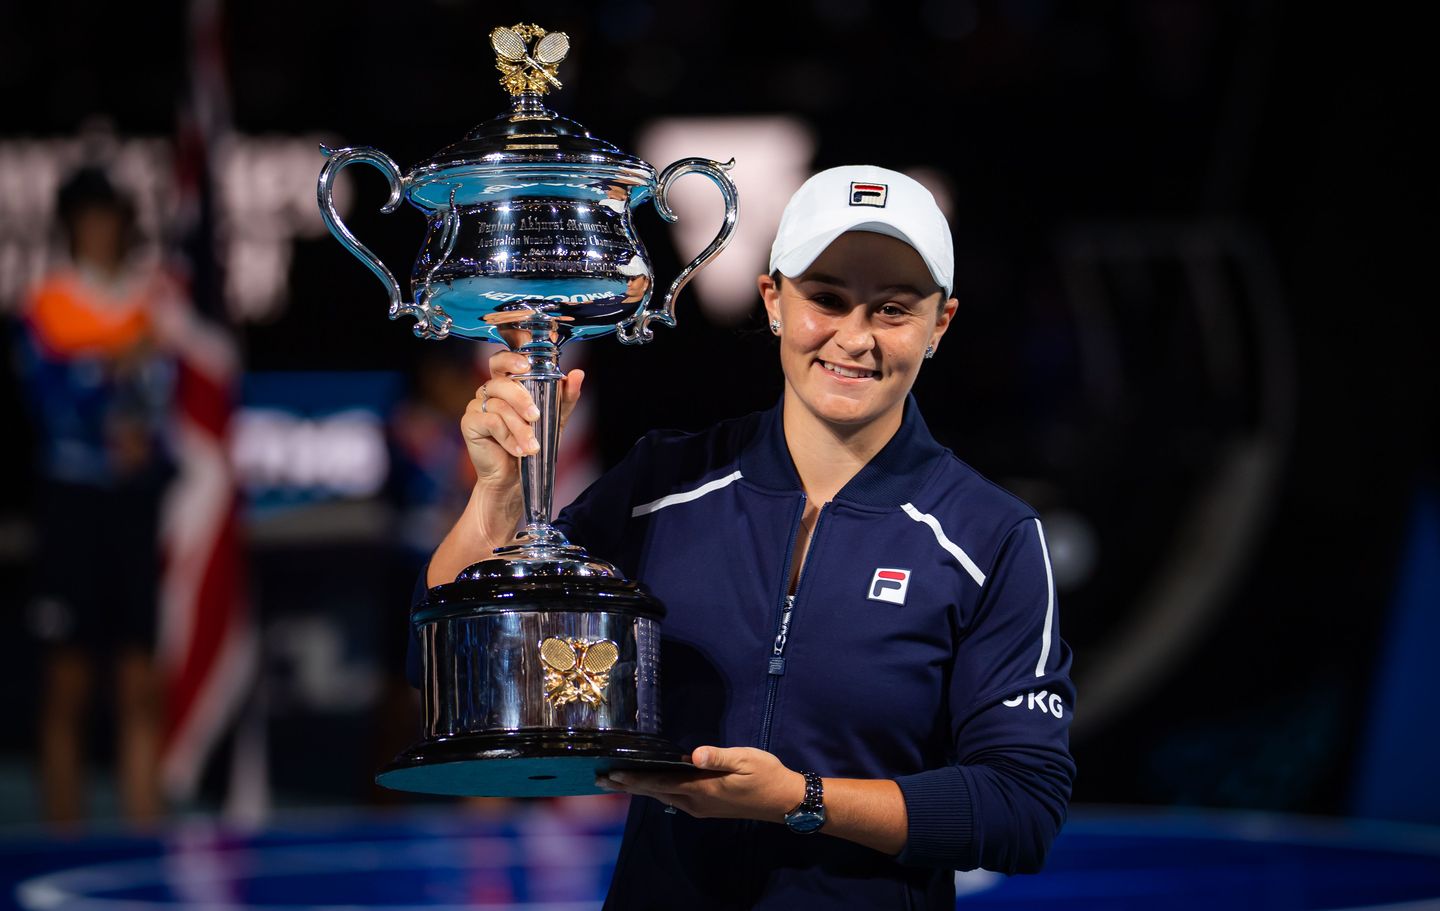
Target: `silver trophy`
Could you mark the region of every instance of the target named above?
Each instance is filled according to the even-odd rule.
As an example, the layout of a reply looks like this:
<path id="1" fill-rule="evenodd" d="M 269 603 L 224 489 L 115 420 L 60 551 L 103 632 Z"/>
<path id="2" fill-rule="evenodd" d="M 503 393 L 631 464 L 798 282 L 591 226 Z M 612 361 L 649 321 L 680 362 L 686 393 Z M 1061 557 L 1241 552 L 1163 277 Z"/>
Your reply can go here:
<path id="1" fill-rule="evenodd" d="M 497 342 L 528 357 L 530 371 L 518 377 L 539 407 L 537 454 L 520 459 L 525 518 L 515 542 L 463 571 L 454 582 L 433 587 L 411 618 L 422 647 L 424 737 L 376 776 L 381 785 L 404 790 L 475 796 L 541 796 L 595 793 L 594 774 L 614 768 L 682 766 L 680 751 L 660 736 L 658 669 L 661 604 L 612 566 L 572 544 L 551 523 L 558 417 L 559 350 L 566 341 L 614 334 L 626 345 L 651 341 L 653 321 L 673 328 L 675 299 L 694 274 L 723 250 L 735 231 L 739 199 L 726 165 L 697 157 L 678 161 L 660 172 L 545 107 L 542 96 L 561 85 L 555 70 L 570 48 L 567 35 L 524 24 L 493 30 L 490 39 L 513 107 L 404 175 L 389 156 L 373 148 L 328 149 L 318 184 L 319 209 L 332 234 L 382 281 L 389 297 L 389 317 L 414 316 L 416 336 L 435 340 L 451 336 Z M 344 226 L 333 204 L 333 185 L 342 168 L 355 163 L 371 164 L 389 179 L 388 214 L 405 198 L 427 216 L 427 233 L 411 275 L 412 298 L 406 301 L 392 272 Z M 631 221 L 631 210 L 650 200 L 666 221 L 677 219 L 666 199 L 675 180 L 696 172 L 719 186 L 727 207 L 719 235 L 672 281 L 659 307 L 652 307 L 654 271 Z"/>

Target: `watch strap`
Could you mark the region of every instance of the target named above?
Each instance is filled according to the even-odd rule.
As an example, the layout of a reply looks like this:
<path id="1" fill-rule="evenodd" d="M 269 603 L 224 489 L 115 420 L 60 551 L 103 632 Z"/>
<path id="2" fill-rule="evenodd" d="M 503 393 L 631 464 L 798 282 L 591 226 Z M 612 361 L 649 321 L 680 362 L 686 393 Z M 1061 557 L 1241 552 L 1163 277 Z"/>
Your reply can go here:
<path id="1" fill-rule="evenodd" d="M 794 808 L 786 814 L 786 821 L 793 829 L 792 818 L 802 814 L 809 816 L 819 815 L 824 819 L 823 780 L 819 774 L 811 771 L 804 771 L 805 791 L 802 801 Z M 807 833 L 815 830 L 806 828 Z"/>

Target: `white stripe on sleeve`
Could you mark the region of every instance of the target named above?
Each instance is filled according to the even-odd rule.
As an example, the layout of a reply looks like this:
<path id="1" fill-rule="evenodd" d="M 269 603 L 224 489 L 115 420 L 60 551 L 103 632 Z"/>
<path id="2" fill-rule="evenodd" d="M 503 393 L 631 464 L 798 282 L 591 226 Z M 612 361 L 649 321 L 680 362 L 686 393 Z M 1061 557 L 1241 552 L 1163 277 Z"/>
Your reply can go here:
<path id="1" fill-rule="evenodd" d="M 635 517 L 646 515 L 667 507 L 695 500 L 729 485 L 743 476 L 738 470 L 729 475 L 713 480 L 691 490 L 665 496 L 633 508 L 631 515 Z"/>
<path id="2" fill-rule="evenodd" d="M 1052 643 L 1052 630 L 1054 615 L 1055 591 L 1052 569 L 1046 541 L 1040 520 L 1036 517 L 1035 522 L 1044 561 L 1047 580 L 1047 606 L 1042 637 L 1042 646 L 1039 660 L 1036 667 L 1035 677 L 1044 677 L 1045 669 Z"/>
<path id="3" fill-rule="evenodd" d="M 919 512 L 911 503 L 904 503 L 900 508 L 913 520 L 929 527 L 940 546 L 955 558 L 977 584 L 983 586 L 986 579 L 985 575 L 968 555 L 957 545 L 946 536 L 938 520 L 932 515 Z"/>

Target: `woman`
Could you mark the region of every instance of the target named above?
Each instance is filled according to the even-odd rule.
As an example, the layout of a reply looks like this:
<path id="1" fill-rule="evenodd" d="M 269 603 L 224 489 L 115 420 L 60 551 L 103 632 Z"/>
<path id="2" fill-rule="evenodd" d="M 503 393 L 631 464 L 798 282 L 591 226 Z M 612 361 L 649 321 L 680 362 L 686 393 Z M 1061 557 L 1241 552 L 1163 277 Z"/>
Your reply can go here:
<path id="1" fill-rule="evenodd" d="M 634 795 L 607 908 L 954 907 L 954 869 L 1037 871 L 1064 818 L 1074 772 L 1066 736 L 1073 699 L 1069 648 L 1060 640 L 1044 534 L 1032 509 L 986 481 L 933 441 L 909 392 L 925 358 L 933 356 L 955 313 L 951 235 L 930 194 L 903 174 L 872 167 L 846 167 L 814 175 L 787 204 L 760 290 L 779 349 L 786 384 L 779 406 L 695 434 L 653 433 L 564 512 L 556 523 L 575 541 L 645 584 L 668 608 L 661 655 L 664 733 L 691 754 L 697 773 L 615 773 L 597 784 Z M 427 583 L 437 585 L 511 538 L 521 513 L 515 456 L 536 451 L 533 403 L 511 375 L 525 371 L 525 359 L 508 351 L 491 358 L 492 375 L 461 423 L 479 479 L 464 516 L 433 555 Z M 583 374 L 572 370 L 563 388 L 567 407 L 579 397 Z"/>

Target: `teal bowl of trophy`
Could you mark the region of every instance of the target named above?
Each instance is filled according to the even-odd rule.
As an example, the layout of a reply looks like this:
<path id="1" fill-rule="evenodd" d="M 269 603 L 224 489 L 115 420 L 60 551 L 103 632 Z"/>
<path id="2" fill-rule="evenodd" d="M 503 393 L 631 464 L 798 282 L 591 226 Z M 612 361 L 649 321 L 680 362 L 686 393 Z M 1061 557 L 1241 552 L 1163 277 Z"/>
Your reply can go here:
<path id="1" fill-rule="evenodd" d="M 594 775 L 611 769 L 688 767 L 680 751 L 661 736 L 659 711 L 659 632 L 664 606 L 608 563 L 573 544 L 551 523 L 559 412 L 560 352 L 565 342 L 614 334 L 625 345 L 651 341 L 653 323 L 675 326 L 675 298 L 694 275 L 726 247 L 736 227 L 738 197 L 726 164 L 700 158 L 682 159 L 659 171 L 547 108 L 544 96 L 560 84 L 556 69 L 570 48 L 567 35 L 523 24 L 494 30 L 489 37 L 512 107 L 404 174 L 390 157 L 373 148 L 326 149 L 317 194 L 323 219 L 337 240 L 372 271 L 387 289 L 390 318 L 412 317 L 416 336 L 427 339 L 462 338 L 496 342 L 528 357 L 529 371 L 517 376 L 539 407 L 537 454 L 519 460 L 525 514 L 514 542 L 431 590 L 410 617 L 422 656 L 423 737 L 376 776 L 381 785 L 402 790 L 468 796 L 547 796 L 596 793 Z M 427 226 L 405 298 L 392 271 L 343 224 L 332 199 L 338 172 L 359 162 L 379 170 L 389 182 L 388 214 L 406 200 L 424 214 Z M 656 304 L 653 267 L 631 221 L 636 207 L 652 202 L 664 220 L 676 220 L 666 196 L 677 178 L 698 173 L 713 181 L 724 197 L 725 215 L 717 236 L 671 283 Z"/>

